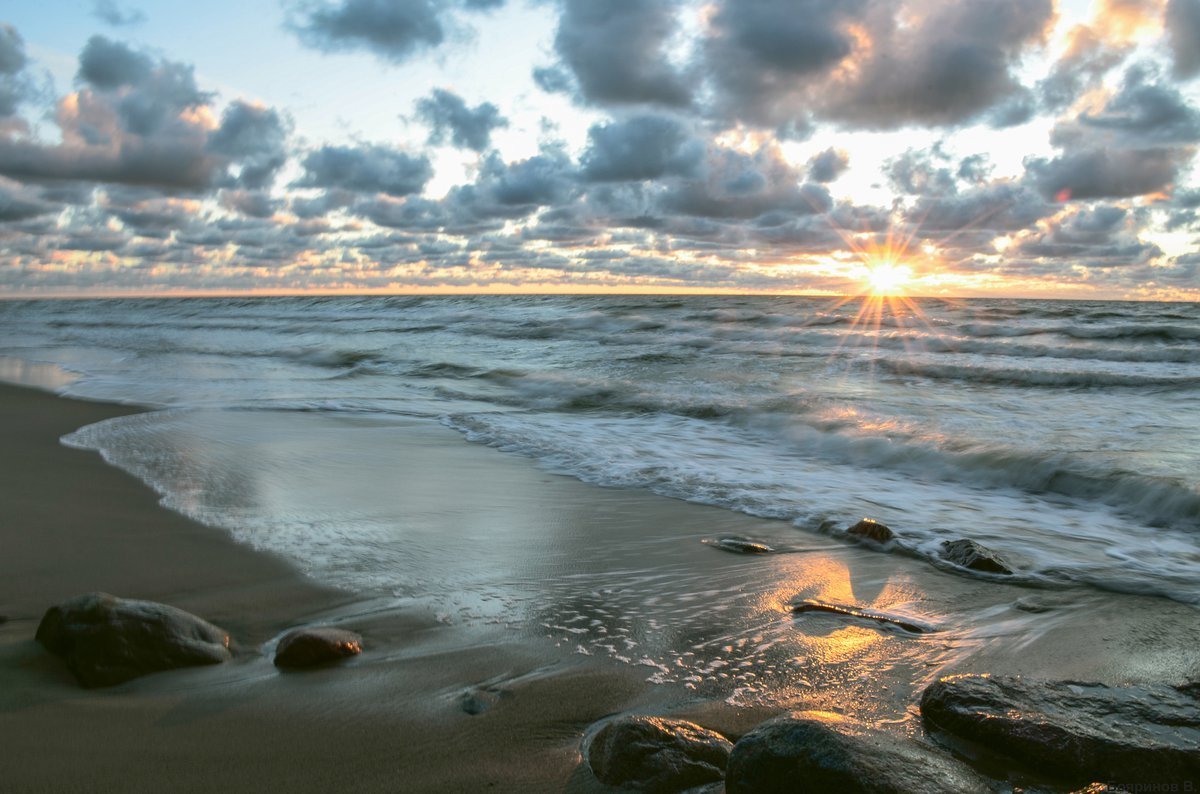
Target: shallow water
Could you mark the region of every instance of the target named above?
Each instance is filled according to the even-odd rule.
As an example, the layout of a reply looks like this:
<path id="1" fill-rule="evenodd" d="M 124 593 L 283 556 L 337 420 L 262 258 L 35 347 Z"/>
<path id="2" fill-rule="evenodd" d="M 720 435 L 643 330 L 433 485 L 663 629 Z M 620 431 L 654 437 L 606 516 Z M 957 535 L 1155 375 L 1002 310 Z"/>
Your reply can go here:
<path id="1" fill-rule="evenodd" d="M 1200 306 L 1179 304 L 1030 301 L 928 301 L 895 305 L 802 298 L 477 297 L 473 298 L 312 298 L 0 302 L 0 350 L 11 378 L 60 366 L 72 379 L 42 383 L 67 394 L 173 408 L 168 416 L 122 420 L 77 434 L 73 443 L 102 449 L 117 463 L 159 483 L 176 507 L 205 497 L 205 521 L 241 529 L 258 546 L 279 545 L 344 586 L 369 588 L 386 576 L 371 559 L 372 538 L 388 531 L 388 434 L 371 439 L 371 479 L 307 481 L 286 438 L 249 445 L 265 413 L 313 413 L 336 420 L 321 430 L 331 447 L 359 437 L 356 419 L 411 417 L 440 422 L 474 441 L 534 459 L 547 469 L 602 485 L 632 487 L 815 529 L 827 522 L 843 527 L 866 514 L 892 525 L 908 552 L 935 558 L 942 541 L 967 535 L 994 548 L 1018 564 L 1020 578 L 1043 583 L 1073 582 L 1200 602 Z M 152 451 L 158 443 L 184 449 L 229 450 L 243 469 L 276 469 L 275 486 L 247 495 L 240 477 L 196 475 L 182 485 L 165 468 L 176 464 Z"/>

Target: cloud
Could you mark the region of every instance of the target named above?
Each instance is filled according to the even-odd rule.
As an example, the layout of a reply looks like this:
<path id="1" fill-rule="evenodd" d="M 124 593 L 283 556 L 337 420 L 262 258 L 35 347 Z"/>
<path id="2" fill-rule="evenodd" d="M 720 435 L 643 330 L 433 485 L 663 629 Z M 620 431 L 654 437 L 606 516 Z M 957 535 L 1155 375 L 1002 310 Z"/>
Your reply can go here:
<path id="1" fill-rule="evenodd" d="M 1146 263 L 1163 255 L 1155 244 L 1142 242 L 1138 237 L 1139 228 L 1138 217 L 1123 207 L 1101 205 L 1093 208 L 1074 209 L 1048 222 L 1039 230 L 1021 236 L 1012 254 L 1043 260 L 1062 260 L 1072 266 L 1097 267 L 1121 267 Z"/>
<path id="2" fill-rule="evenodd" d="M 1166 10 L 1165 25 L 1174 60 L 1174 73 L 1177 78 L 1188 79 L 1200 74 L 1200 0 L 1169 0 Z"/>
<path id="3" fill-rule="evenodd" d="M 563 63 L 574 76 L 581 98 L 586 102 L 602 105 L 653 104 L 676 107 L 687 106 L 691 101 L 691 89 L 686 79 L 666 58 L 666 45 L 677 29 L 676 15 L 679 3 L 675 0 L 561 0 L 561 11 L 554 46 Z M 565 86 L 560 74 L 542 69 L 534 75 L 540 86 L 550 91 L 562 90 Z"/>
<path id="4" fill-rule="evenodd" d="M 80 55 L 77 78 L 99 89 L 110 90 L 142 84 L 150 78 L 154 68 L 153 60 L 145 54 L 136 52 L 123 44 L 100 35 L 93 35 L 88 41 Z"/>
<path id="5" fill-rule="evenodd" d="M 240 171 L 235 181 L 241 186 L 253 189 L 269 187 L 278 171 L 287 160 L 287 138 L 292 123 L 275 109 L 235 99 L 224 111 L 219 127 L 208 136 L 207 150 L 240 163 Z"/>
<path id="6" fill-rule="evenodd" d="M 1190 157 L 1190 152 L 1163 146 L 1144 149 L 1098 148 L 1071 153 L 1049 160 L 1038 158 L 1027 159 L 1024 166 L 1044 196 L 1065 200 L 1131 197 L 1164 191 L 1175 182 L 1178 172 Z"/>
<path id="7" fill-rule="evenodd" d="M 826 183 L 834 181 L 849 167 L 849 155 L 843 150 L 830 148 L 814 156 L 808 161 L 809 177 L 816 182 Z"/>
<path id="8" fill-rule="evenodd" d="M 292 26 L 303 42 L 317 49 L 330 52 L 364 49 L 385 60 L 399 63 L 405 61 L 417 51 L 438 46 L 444 41 L 446 35 L 438 5 L 428 0 L 343 0 L 339 3 L 318 2 L 302 5 L 304 20 Z"/>
<path id="9" fill-rule="evenodd" d="M 1178 90 L 1172 87 L 1149 82 L 1155 75 L 1142 67 L 1134 66 L 1128 70 L 1120 91 L 1112 97 L 1098 113 L 1080 113 L 1073 122 L 1057 125 L 1051 140 L 1058 145 L 1069 145 L 1095 134 L 1102 134 L 1106 143 L 1132 147 L 1156 145 L 1188 144 L 1200 141 L 1200 112 L 1188 104 Z"/>
<path id="10" fill-rule="evenodd" d="M 299 187 L 338 188 L 354 192 L 378 192 L 400 197 L 420 192 L 434 173 L 429 159 L 423 155 L 417 156 L 379 145 L 362 144 L 357 146 L 324 146 L 308 154 L 303 160 L 304 176 L 294 184 Z"/>
<path id="11" fill-rule="evenodd" d="M 0 24 L 0 132 L 4 131 L 4 120 L 8 117 L 13 116 L 21 103 L 35 94 L 35 87 L 32 80 L 25 72 L 27 61 L 22 37 L 12 25 Z"/>
<path id="12" fill-rule="evenodd" d="M 471 109 L 460 96 L 448 90 L 436 89 L 430 95 L 417 101 L 417 116 L 431 126 L 430 143 L 441 144 L 449 140 L 454 146 L 480 152 L 490 147 L 491 131 L 509 124 L 494 104 L 484 102 Z"/>
<path id="13" fill-rule="evenodd" d="M 594 125 L 589 131 L 589 144 L 581 159 L 583 175 L 589 181 L 651 180 L 669 176 L 687 176 L 695 173 L 701 162 L 704 152 L 703 144 L 692 136 L 688 128 L 680 121 L 672 117 L 653 115 L 637 115 L 624 120 Z"/>
<path id="14" fill-rule="evenodd" d="M 92 14 L 104 22 L 115 27 L 136 25 L 145 21 L 146 17 L 145 13 L 139 9 L 124 9 L 114 0 L 93 0 Z"/>
<path id="15" fill-rule="evenodd" d="M 30 219 L 58 211 L 60 207 L 44 200 L 29 191 L 19 184 L 8 180 L 0 179 L 0 222 L 5 223 Z"/>

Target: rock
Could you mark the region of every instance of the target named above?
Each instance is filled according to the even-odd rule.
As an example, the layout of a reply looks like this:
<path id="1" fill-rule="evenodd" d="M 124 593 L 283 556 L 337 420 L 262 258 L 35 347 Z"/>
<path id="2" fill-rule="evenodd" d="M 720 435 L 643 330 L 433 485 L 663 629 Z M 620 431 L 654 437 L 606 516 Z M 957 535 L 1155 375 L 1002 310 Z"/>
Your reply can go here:
<path id="1" fill-rule="evenodd" d="M 894 532 L 886 525 L 873 519 L 864 518 L 847 529 L 847 534 L 868 539 L 881 544 L 892 540 L 895 536 Z"/>
<path id="2" fill-rule="evenodd" d="M 645 716 L 627 716 L 611 720 L 592 738 L 585 754 L 594 776 L 603 783 L 646 792 L 676 792 L 722 779 L 732 744 L 721 735 L 689 722 Z"/>
<path id="3" fill-rule="evenodd" d="M 715 541 L 710 541 L 709 545 L 722 550 L 743 554 L 765 554 L 775 551 L 772 547 L 764 543 L 737 536 L 724 536 Z"/>
<path id="4" fill-rule="evenodd" d="M 805 599 L 790 603 L 791 610 L 795 614 L 814 612 L 834 614 L 850 618 L 858 618 L 898 627 L 912 633 L 924 633 L 937 630 L 934 626 L 901 616 L 866 608 L 846 606 L 809 599 Z"/>
<path id="5" fill-rule="evenodd" d="M 222 663 L 231 657 L 229 635 L 223 630 L 183 610 L 155 602 L 121 599 L 105 593 L 91 593 L 74 598 L 47 611 L 37 629 L 36 639 L 51 652 L 64 658 L 69 669 L 84 687 L 110 686 L 150 673 L 182 667 Z"/>
<path id="6" fill-rule="evenodd" d="M 362 639 L 360 635 L 351 631 L 329 627 L 311 627 L 293 630 L 282 637 L 277 646 L 273 663 L 280 668 L 297 669 L 308 668 L 335 662 L 362 653 Z"/>
<path id="7" fill-rule="evenodd" d="M 1012 574 L 1012 568 L 1003 559 L 987 548 L 973 541 L 964 539 L 953 541 L 943 541 L 942 546 L 942 557 L 948 561 L 960 566 L 973 570 L 992 573 L 1005 574 Z"/>
<path id="8" fill-rule="evenodd" d="M 899 734 L 877 730 L 844 716 L 828 712 L 807 711 L 776 718 L 753 729 L 736 743 L 728 763 L 725 786 L 728 794 L 793 794 L 797 792 L 832 792 L 884 794 L 921 794 L 925 792 L 991 792 L 986 780 L 944 752 Z"/>
<path id="9" fill-rule="evenodd" d="M 926 689 L 921 701 L 921 713 L 928 730 L 941 732 L 979 747 L 984 754 L 997 754 L 1027 766 L 1032 772 L 1079 784 L 1098 780 L 1147 783 L 1200 779 L 1200 711 L 1195 700 L 1173 687 L 1162 685 L 1111 687 L 1095 683 L 1028 680 L 1017 677 L 966 675 L 942 678 Z"/>

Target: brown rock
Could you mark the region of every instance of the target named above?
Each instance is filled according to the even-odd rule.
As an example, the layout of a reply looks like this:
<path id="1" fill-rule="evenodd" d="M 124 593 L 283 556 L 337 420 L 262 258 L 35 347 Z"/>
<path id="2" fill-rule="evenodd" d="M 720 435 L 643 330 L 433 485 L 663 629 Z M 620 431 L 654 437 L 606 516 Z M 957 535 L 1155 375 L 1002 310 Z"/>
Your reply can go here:
<path id="1" fill-rule="evenodd" d="M 847 529 L 847 534 L 868 539 L 882 544 L 892 540 L 895 536 L 894 532 L 886 525 L 871 518 L 864 518 Z"/>
<path id="2" fill-rule="evenodd" d="M 351 631 L 330 627 L 311 627 L 293 630 L 279 640 L 274 658 L 274 664 L 279 668 L 297 669 L 308 668 L 331 663 L 362 653 L 362 639 L 360 635 Z"/>

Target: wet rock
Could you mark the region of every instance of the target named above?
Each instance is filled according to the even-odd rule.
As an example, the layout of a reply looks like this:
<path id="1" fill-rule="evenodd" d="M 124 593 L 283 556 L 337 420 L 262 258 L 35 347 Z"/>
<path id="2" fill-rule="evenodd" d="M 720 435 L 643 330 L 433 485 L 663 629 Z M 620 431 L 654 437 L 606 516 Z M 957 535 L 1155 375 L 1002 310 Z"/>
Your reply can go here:
<path id="1" fill-rule="evenodd" d="M 709 545 L 722 550 L 742 554 L 765 554 L 775 551 L 772 547 L 764 543 L 738 536 L 724 536 L 715 541 L 710 541 Z"/>
<path id="2" fill-rule="evenodd" d="M 942 546 L 942 557 L 946 560 L 960 566 L 973 570 L 992 573 L 1005 574 L 1012 574 L 1012 567 L 992 551 L 974 541 L 963 539 L 954 541 L 943 541 Z"/>
<path id="3" fill-rule="evenodd" d="M 593 774 L 603 783 L 644 792 L 676 792 L 722 779 L 732 744 L 721 735 L 689 722 L 645 716 L 629 716 L 612 719 L 593 737 L 586 751 L 586 757 Z"/>
<path id="4" fill-rule="evenodd" d="M 927 729 L 969 742 L 985 755 L 998 754 L 1028 767 L 1031 771 L 1079 784 L 1095 781 L 1134 781 L 1145 783 L 1200 779 L 1200 711 L 1195 700 L 1173 687 L 1162 685 L 1111 687 L 1094 683 L 1028 680 L 1017 677 L 969 675 L 942 678 L 924 691 L 920 709 Z"/>
<path id="5" fill-rule="evenodd" d="M 882 544 L 892 540 L 895 536 L 894 532 L 886 525 L 873 519 L 864 518 L 847 529 L 849 535 L 865 538 Z"/>
<path id="6" fill-rule="evenodd" d="M 726 783 L 727 794 L 792 794 L 796 792 L 832 792 L 884 794 L 914 794 L 950 792 L 990 792 L 986 780 L 944 752 L 901 735 L 877 730 L 833 712 L 798 712 L 766 722 L 742 737 L 735 745 L 727 766 Z"/>
<path id="7" fill-rule="evenodd" d="M 275 652 L 274 663 L 277 667 L 292 669 L 303 669 L 332 663 L 362 653 L 362 639 L 360 635 L 351 631 L 329 627 L 312 627 L 293 630 L 280 639 Z"/>
<path id="8" fill-rule="evenodd" d="M 469 715 L 476 716 L 489 710 L 499 702 L 500 697 L 504 694 L 503 690 L 492 688 L 477 688 L 463 692 L 459 698 L 460 708 Z"/>
<path id="9" fill-rule="evenodd" d="M 853 618 L 863 619 L 898 627 L 912 633 L 924 633 L 937 630 L 934 626 L 901 616 L 867 608 L 853 607 L 823 602 L 810 599 L 806 599 L 790 603 L 793 614 L 800 614 L 812 612 L 828 613 Z"/>
<path id="10" fill-rule="evenodd" d="M 216 664 L 230 659 L 230 637 L 225 631 L 183 610 L 155 602 L 121 599 L 105 593 L 89 593 L 48 609 L 39 625 L 35 638 L 51 652 L 62 657 L 79 683 L 86 687 L 110 686 L 150 673 L 183 667 Z"/>

